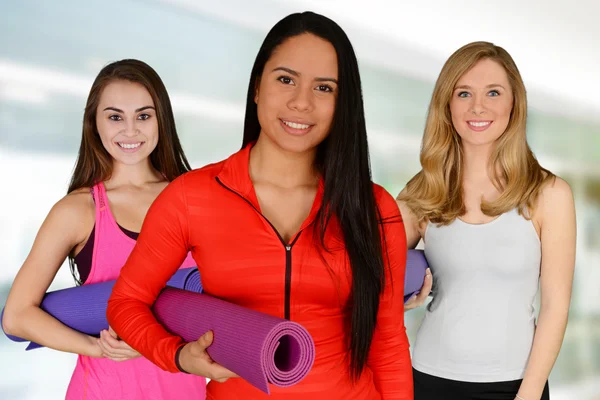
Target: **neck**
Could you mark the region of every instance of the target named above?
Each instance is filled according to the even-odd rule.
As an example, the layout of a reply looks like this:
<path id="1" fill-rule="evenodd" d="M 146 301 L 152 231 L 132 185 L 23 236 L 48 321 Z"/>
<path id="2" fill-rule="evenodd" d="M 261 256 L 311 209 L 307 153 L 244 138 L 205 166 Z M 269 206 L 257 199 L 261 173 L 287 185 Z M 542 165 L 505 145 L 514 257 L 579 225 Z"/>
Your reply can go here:
<path id="1" fill-rule="evenodd" d="M 153 183 L 161 181 L 164 179 L 159 172 L 155 170 L 152 166 L 149 158 L 146 158 L 144 161 L 131 165 L 124 164 L 117 161 L 113 161 L 113 170 L 112 175 L 109 181 L 111 187 L 126 186 L 143 187 L 149 183 Z"/>
<path id="2" fill-rule="evenodd" d="M 492 145 L 480 146 L 472 146 L 463 144 L 463 181 L 475 183 L 486 183 L 491 181 L 491 177 L 489 175 L 489 161 L 493 149 Z"/>
<path id="3" fill-rule="evenodd" d="M 286 151 L 278 146 L 261 133 L 258 140 L 251 150 L 249 166 L 250 170 L 250 175 L 253 182 L 262 181 L 281 187 L 288 188 L 307 185 L 316 185 L 318 174 L 314 167 L 314 162 L 316 153 L 316 149 L 300 153 Z"/>

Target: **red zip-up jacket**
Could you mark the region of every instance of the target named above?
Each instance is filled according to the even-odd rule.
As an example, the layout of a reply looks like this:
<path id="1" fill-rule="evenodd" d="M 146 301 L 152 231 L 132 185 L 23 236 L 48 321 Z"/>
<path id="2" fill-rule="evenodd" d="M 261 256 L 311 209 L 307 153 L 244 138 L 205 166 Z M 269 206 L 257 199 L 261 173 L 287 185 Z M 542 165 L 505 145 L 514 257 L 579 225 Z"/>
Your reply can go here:
<path id="1" fill-rule="evenodd" d="M 107 313 L 108 321 L 120 337 L 161 368 L 174 372 L 178 371 L 175 359 L 177 349 L 184 343 L 182 339 L 169 333 L 156 320 L 150 309 L 168 280 L 179 267 L 189 250 L 198 265 L 205 293 L 248 308 L 297 322 L 304 326 L 313 338 L 316 350 L 314 366 L 306 378 L 293 387 L 281 388 L 270 385 L 270 397 L 239 378 L 231 379 L 224 383 L 210 382 L 207 388 L 207 399 L 229 400 L 274 399 L 346 400 L 351 399 L 372 400 L 413 399 L 412 369 L 404 323 L 403 297 L 404 277 L 407 250 L 404 226 L 395 200 L 380 186 L 374 185 L 375 198 L 383 221 L 381 226 L 387 248 L 385 289 L 381 297 L 376 327 L 365 371 L 355 383 L 350 382 L 344 308 L 351 292 L 351 271 L 340 228 L 333 217 L 324 240 L 330 252 L 321 251 L 315 241 L 316 218 L 323 195 L 323 187 L 321 183 L 309 215 L 296 235 L 286 244 L 262 213 L 249 174 L 250 145 L 226 160 L 185 174 L 169 184 L 157 198 L 148 212 L 136 245 L 122 271 L 109 300 Z"/>

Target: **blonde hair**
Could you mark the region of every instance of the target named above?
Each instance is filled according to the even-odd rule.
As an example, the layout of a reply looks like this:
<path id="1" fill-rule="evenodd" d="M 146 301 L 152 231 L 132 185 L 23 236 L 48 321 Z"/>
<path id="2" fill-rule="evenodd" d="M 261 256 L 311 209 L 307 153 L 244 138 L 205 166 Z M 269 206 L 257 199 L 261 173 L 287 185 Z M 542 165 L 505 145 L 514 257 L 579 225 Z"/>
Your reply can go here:
<path id="1" fill-rule="evenodd" d="M 496 216 L 518 207 L 519 214 L 528 218 L 534 210 L 536 201 L 543 186 L 555 176 L 551 172 L 541 167 L 527 143 L 526 135 L 527 104 L 525 87 L 518 69 L 511 56 L 503 48 L 487 42 L 473 42 L 459 49 L 446 61 L 436 82 L 429 108 L 421 148 L 420 159 L 422 170 L 409 181 L 405 191 L 397 198 L 405 202 L 417 218 L 417 222 L 430 221 L 438 224 L 447 225 L 466 212 L 463 198 L 462 183 L 463 173 L 461 139 L 453 127 L 449 104 L 457 81 L 479 61 L 483 59 L 490 59 L 504 66 L 514 97 L 513 107 L 508 125 L 505 131 L 497 140 L 489 161 L 489 173 L 495 186 L 501 193 L 499 198 L 491 202 L 482 201 L 481 210 L 485 215 Z"/>

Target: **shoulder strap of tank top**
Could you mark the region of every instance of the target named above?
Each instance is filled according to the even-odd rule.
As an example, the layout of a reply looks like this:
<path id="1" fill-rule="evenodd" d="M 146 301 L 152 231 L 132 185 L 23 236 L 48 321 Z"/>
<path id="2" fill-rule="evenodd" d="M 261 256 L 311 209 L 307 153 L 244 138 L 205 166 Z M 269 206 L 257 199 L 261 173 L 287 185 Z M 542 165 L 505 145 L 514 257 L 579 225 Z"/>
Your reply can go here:
<path id="1" fill-rule="evenodd" d="M 103 184 L 104 183 L 100 182 L 93 186 L 92 191 L 94 201 L 96 210 L 97 217 L 100 213 L 104 212 L 107 207 L 107 202 L 105 189 Z"/>

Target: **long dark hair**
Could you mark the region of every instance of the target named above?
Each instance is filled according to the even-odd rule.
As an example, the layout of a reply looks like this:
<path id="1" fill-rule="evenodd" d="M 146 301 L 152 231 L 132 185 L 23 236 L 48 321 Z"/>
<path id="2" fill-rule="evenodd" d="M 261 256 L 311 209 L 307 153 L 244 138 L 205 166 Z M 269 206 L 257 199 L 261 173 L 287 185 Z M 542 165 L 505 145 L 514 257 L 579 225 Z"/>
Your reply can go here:
<path id="1" fill-rule="evenodd" d="M 82 138 L 75 168 L 68 189 L 68 194 L 80 188 L 92 187 L 96 183 L 110 179 L 113 169 L 113 159 L 104 147 L 99 136 L 96 124 L 96 113 L 103 90 L 109 83 L 120 80 L 138 83 L 144 86 L 148 91 L 154 103 L 157 118 L 159 139 L 156 147 L 150 156 L 152 166 L 168 180 L 172 180 L 191 169 L 180 143 L 177 133 L 175 121 L 170 100 L 165 86 L 156 71 L 146 63 L 133 59 L 125 59 L 108 64 L 99 72 L 92 85 L 87 100 L 83 120 Z M 80 279 L 76 276 L 73 258 L 69 257 L 71 271 L 77 282 L 81 283 Z"/>
<path id="2" fill-rule="evenodd" d="M 333 21 L 323 16 L 310 12 L 291 14 L 278 22 L 267 35 L 258 53 L 251 73 L 247 98 L 243 141 L 242 148 L 257 140 L 261 129 L 257 114 L 257 106 L 254 99 L 265 65 L 276 48 L 289 38 L 306 33 L 312 34 L 330 42 L 337 52 L 338 68 L 338 93 L 333 121 L 328 136 L 317 148 L 315 166 L 324 179 L 324 194 L 318 218 L 318 228 L 321 246 L 325 249 L 324 236 L 332 215 L 336 216 L 342 230 L 352 272 L 352 291 L 348 306 L 351 310 L 349 340 L 351 377 L 356 379 L 360 376 L 366 362 L 376 325 L 379 302 L 385 279 L 383 249 L 380 232 L 378 211 L 372 186 L 366 128 L 358 63 L 352 46 L 345 32 Z"/>

